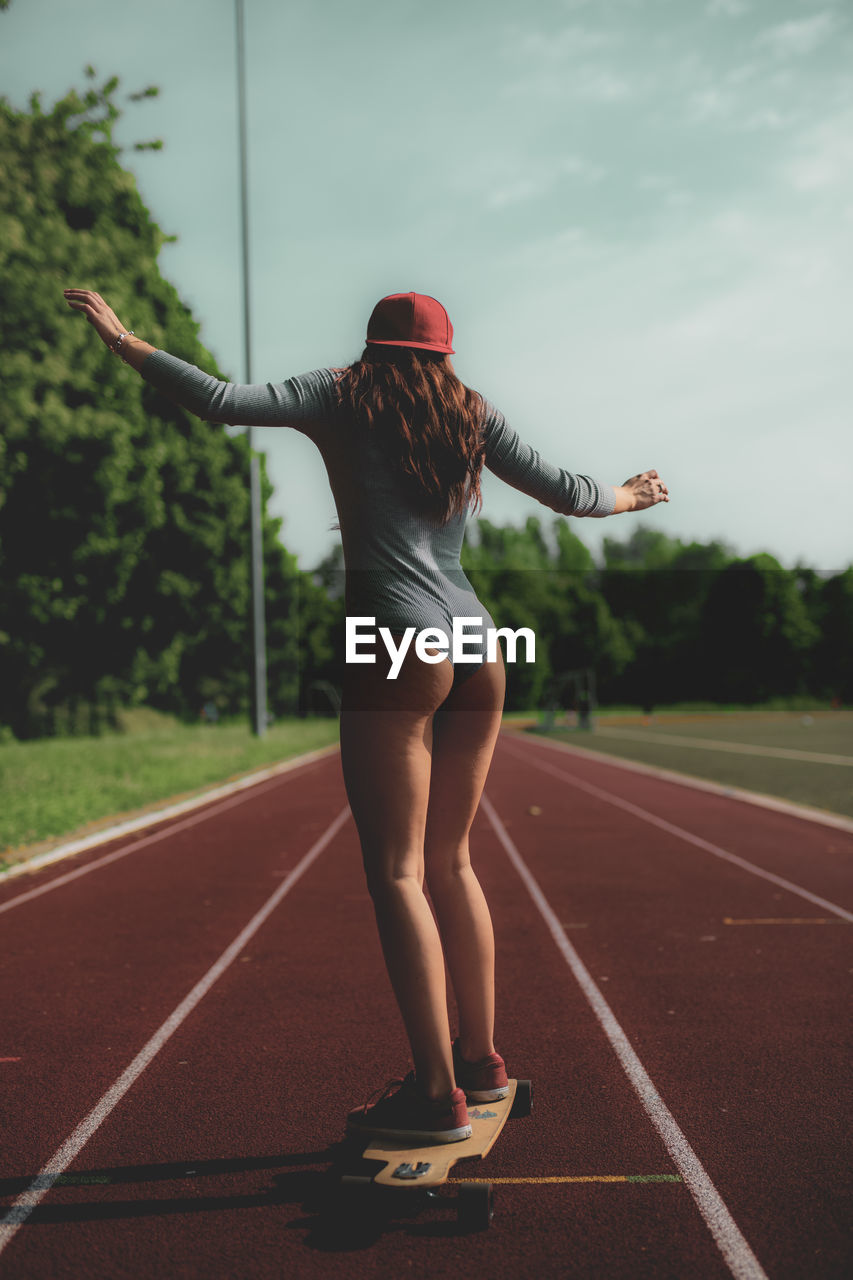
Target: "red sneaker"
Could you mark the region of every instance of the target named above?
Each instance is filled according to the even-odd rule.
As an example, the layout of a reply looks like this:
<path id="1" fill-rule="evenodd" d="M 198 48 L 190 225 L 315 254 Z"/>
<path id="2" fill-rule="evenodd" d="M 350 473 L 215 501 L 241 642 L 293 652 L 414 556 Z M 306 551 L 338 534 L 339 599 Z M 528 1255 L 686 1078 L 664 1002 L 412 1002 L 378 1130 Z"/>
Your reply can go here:
<path id="1" fill-rule="evenodd" d="M 381 1137 L 426 1145 L 450 1143 L 464 1140 L 472 1135 L 464 1092 L 459 1088 L 454 1089 L 449 1098 L 436 1104 L 422 1092 L 412 1071 L 403 1080 L 395 1079 L 385 1086 L 376 1102 L 370 1101 L 350 1112 L 347 1118 L 348 1132 L 374 1137 Z"/>
<path id="2" fill-rule="evenodd" d="M 458 1039 L 453 1042 L 453 1059 L 455 1076 L 458 1084 L 463 1090 L 468 1101 L 480 1103 L 500 1100 L 507 1097 L 509 1092 L 508 1079 L 503 1058 L 499 1054 L 494 1053 L 475 1063 L 466 1062 L 462 1057 Z"/>

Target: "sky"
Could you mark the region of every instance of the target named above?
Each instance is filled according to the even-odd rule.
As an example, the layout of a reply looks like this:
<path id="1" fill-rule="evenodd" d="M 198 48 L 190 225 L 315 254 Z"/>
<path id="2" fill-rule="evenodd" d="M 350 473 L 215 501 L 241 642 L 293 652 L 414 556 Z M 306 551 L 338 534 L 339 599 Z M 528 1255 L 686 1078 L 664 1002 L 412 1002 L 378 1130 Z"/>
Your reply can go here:
<path id="1" fill-rule="evenodd" d="M 768 550 L 783 563 L 834 571 L 853 562 L 851 406 L 853 395 L 853 13 L 846 0 L 527 0 L 286 0 L 246 0 L 253 382 L 270 381 L 359 357 L 368 314 L 384 294 L 413 290 L 441 298 L 455 326 L 455 371 L 500 408 L 522 437 L 551 462 L 613 484 L 654 466 L 670 488 L 671 501 L 640 514 L 571 523 L 598 556 L 604 536 L 622 539 L 642 525 L 687 540 L 720 538 L 742 556 Z M 230 377 L 244 382 L 234 0 L 151 0 L 129 7 L 107 0 L 13 0 L 0 17 L 0 91 L 20 110 L 38 89 L 46 106 L 85 81 L 84 66 L 121 77 L 121 97 L 154 83 L 161 96 L 126 106 L 115 135 L 154 219 L 178 241 L 162 248 L 159 265 L 201 325 L 201 339 Z M 265 427 L 256 432 L 275 490 L 270 509 L 283 518 L 282 540 L 307 569 L 340 540 L 323 465 L 312 444 L 296 432 Z M 487 476 L 483 516 L 500 524 L 554 513 Z M 162 138 L 163 150 L 134 152 L 133 142 Z"/>

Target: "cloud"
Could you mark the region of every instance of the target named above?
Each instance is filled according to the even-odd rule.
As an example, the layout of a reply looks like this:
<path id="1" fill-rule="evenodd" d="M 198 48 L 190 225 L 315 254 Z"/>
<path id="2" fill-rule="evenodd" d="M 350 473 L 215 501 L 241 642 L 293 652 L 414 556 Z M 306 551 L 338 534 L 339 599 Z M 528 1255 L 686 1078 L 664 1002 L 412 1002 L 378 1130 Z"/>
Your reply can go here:
<path id="1" fill-rule="evenodd" d="M 622 101 L 632 96 L 632 88 L 627 79 L 602 66 L 584 66 L 570 70 L 568 74 L 571 84 L 571 90 L 575 96 L 588 101 L 604 103 Z"/>
<path id="2" fill-rule="evenodd" d="M 710 0 L 706 12 L 713 17 L 738 17 L 749 11 L 751 5 L 745 0 Z"/>
<path id="3" fill-rule="evenodd" d="M 637 187 L 640 191 L 647 192 L 662 205 L 671 209 L 679 209 L 689 204 L 694 198 L 693 193 L 686 188 L 671 175 L 655 173 L 646 173 L 641 176 L 637 182 Z"/>
<path id="4" fill-rule="evenodd" d="M 492 186 L 486 199 L 486 206 L 492 210 L 531 201 L 544 197 L 564 178 L 591 185 L 598 182 L 606 175 L 606 170 L 577 154 L 571 154 L 512 175 L 510 180 Z M 500 170 L 501 177 L 505 177 L 507 165 L 501 163 Z M 484 185 L 490 186 L 489 178 L 485 178 Z"/>
<path id="5" fill-rule="evenodd" d="M 595 183 L 601 180 L 606 174 L 606 169 L 587 160 L 582 155 L 572 154 L 562 158 L 557 166 L 560 173 L 587 183 Z"/>
<path id="6" fill-rule="evenodd" d="M 776 57 L 783 60 L 805 56 L 813 52 L 832 35 L 838 26 L 836 17 L 831 11 L 824 11 L 806 19 L 788 21 L 767 28 L 757 36 L 756 42 L 759 46 L 768 50 Z"/>
<path id="7" fill-rule="evenodd" d="M 606 67 L 596 64 L 570 65 L 560 69 L 541 70 L 512 82 L 505 90 L 506 94 L 514 97 L 521 96 L 527 100 L 543 100 L 551 102 L 562 102 L 573 99 L 585 102 L 606 105 L 627 101 L 635 95 L 635 90 L 627 78 Z"/>
<path id="8" fill-rule="evenodd" d="M 688 113 L 691 120 L 695 122 L 718 121 L 728 119 L 731 115 L 735 105 L 732 95 L 712 86 L 690 94 L 688 100 Z"/>
<path id="9" fill-rule="evenodd" d="M 599 29 L 574 24 L 555 32 L 535 31 L 521 31 L 514 26 L 507 31 L 507 43 L 514 56 L 530 57 L 551 63 L 560 62 L 596 51 L 613 43 L 613 37 Z"/>
<path id="10" fill-rule="evenodd" d="M 749 131 L 770 131 L 774 132 L 789 127 L 794 117 L 790 114 L 786 115 L 771 107 L 758 108 L 744 121 L 744 130 Z"/>
<path id="11" fill-rule="evenodd" d="M 853 110 L 843 114 L 823 121 L 802 133 L 796 143 L 796 154 L 785 163 L 782 173 L 790 185 L 800 192 L 807 192 L 842 186 L 844 182 L 850 183 L 850 177 L 853 172 Z"/>
<path id="12" fill-rule="evenodd" d="M 555 31 L 538 30 L 528 31 L 512 25 L 504 31 L 505 53 L 512 68 L 522 68 L 523 74 L 511 82 L 506 90 L 509 94 L 554 101 L 572 98 L 594 103 L 610 103 L 624 100 L 632 96 L 632 85 L 626 77 L 599 60 L 601 54 L 622 42 L 622 36 L 603 29 L 574 24 Z"/>
<path id="13" fill-rule="evenodd" d="M 666 512 L 672 533 L 702 538 L 722 535 L 746 552 L 764 546 L 792 564 L 798 557 L 827 568 L 849 562 L 849 515 L 842 502 L 843 477 L 853 460 L 846 407 L 850 382 L 843 356 L 852 317 L 846 281 L 853 263 L 850 232 L 826 213 L 745 198 L 710 216 L 700 215 L 645 243 L 604 243 L 593 233 L 544 238 L 502 280 L 512 301 L 496 305 L 495 330 L 537 334 L 535 349 L 507 350 L 489 393 L 524 431 L 536 429 L 536 445 L 546 457 L 594 475 L 658 465 L 684 503 Z M 833 496 L 833 502 L 790 522 L 804 472 L 790 461 L 808 451 L 810 481 Z M 705 479 L 719 458 L 731 461 L 730 483 L 723 498 Z M 527 508 L 510 509 L 504 495 L 496 494 L 496 518 L 522 518 Z M 646 186 L 663 190 L 667 174 L 647 172 Z M 756 501 L 755 494 L 773 492 L 774 502 Z"/>
<path id="14" fill-rule="evenodd" d="M 486 202 L 487 207 L 494 209 L 527 202 L 542 196 L 551 184 L 541 179 L 527 178 L 519 178 L 502 186 L 494 188 L 487 197 Z"/>

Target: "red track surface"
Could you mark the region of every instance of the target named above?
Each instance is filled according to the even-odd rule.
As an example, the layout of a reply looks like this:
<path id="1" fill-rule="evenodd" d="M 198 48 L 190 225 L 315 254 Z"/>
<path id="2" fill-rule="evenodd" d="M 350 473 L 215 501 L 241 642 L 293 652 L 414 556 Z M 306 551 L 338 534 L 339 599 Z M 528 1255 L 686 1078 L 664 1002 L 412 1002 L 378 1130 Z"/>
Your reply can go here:
<path id="1" fill-rule="evenodd" d="M 364 886 L 355 829 L 348 819 L 175 1030 L 14 1234 L 0 1227 L 0 1276 L 41 1277 L 384 1277 L 398 1274 L 515 1277 L 803 1277 L 847 1276 L 853 1264 L 845 1231 L 844 1099 L 849 1059 L 842 991 L 849 980 L 850 834 L 566 753 L 508 733 L 499 744 L 487 789 L 499 826 L 484 805 L 475 825 L 473 856 L 494 913 L 498 946 L 498 1045 L 513 1073 L 535 1081 L 534 1113 L 509 1125 L 485 1165 L 457 1166 L 456 1176 L 568 1180 L 499 1184 L 492 1230 L 462 1235 L 450 1207 L 346 1229 L 322 1210 L 347 1110 L 409 1065 Z M 244 792 L 239 803 L 210 806 L 210 816 L 0 913 L 0 1078 L 3 1100 L 2 1204 L 11 1207 L 344 808 L 346 799 L 335 755 Z M 658 1093 L 707 1182 L 697 1189 L 669 1151 L 506 847 L 515 847 Z M 842 916 L 724 859 L 576 784 L 597 788 L 836 904 Z M 0 885 L 0 912 L 4 904 L 140 839 L 138 835 Z M 707 1188 L 722 1200 L 713 1235 L 700 1201 Z M 825 919 L 828 923 L 726 925 L 724 919 Z M 665 1175 L 666 1181 L 573 1181 L 641 1175 Z"/>

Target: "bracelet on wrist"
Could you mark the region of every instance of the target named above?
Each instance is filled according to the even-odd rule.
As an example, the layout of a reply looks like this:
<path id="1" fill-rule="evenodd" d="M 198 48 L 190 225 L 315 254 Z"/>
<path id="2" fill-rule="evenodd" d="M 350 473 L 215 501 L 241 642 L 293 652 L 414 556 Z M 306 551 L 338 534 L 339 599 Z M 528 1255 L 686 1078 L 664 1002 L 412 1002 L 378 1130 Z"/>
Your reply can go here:
<path id="1" fill-rule="evenodd" d="M 131 336 L 135 336 L 134 331 L 122 331 L 117 337 L 111 345 L 111 350 L 121 358 L 124 359 L 122 355 L 122 347 L 127 338 Z"/>

